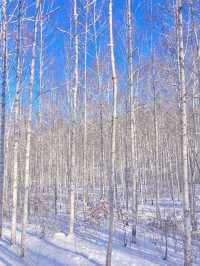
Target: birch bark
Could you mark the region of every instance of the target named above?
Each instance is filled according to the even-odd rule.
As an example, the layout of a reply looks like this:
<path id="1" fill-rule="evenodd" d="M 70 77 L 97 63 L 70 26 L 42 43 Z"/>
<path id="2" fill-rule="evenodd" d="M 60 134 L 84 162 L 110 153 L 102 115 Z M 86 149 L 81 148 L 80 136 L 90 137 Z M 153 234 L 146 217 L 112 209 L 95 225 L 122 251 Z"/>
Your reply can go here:
<path id="1" fill-rule="evenodd" d="M 181 131 L 182 141 L 181 145 L 182 164 L 183 186 L 183 203 L 184 225 L 184 266 L 192 266 L 192 246 L 191 223 L 191 215 L 190 211 L 189 192 L 189 187 L 188 164 L 188 135 L 187 130 L 188 126 L 187 109 L 187 94 L 185 78 L 184 54 L 183 35 L 183 28 L 182 5 L 182 0 L 176 0 L 176 11 L 177 23 L 176 28 L 177 26 L 177 32 L 178 48 L 177 46 L 178 54 L 179 76 L 179 84 L 181 92 Z"/>
<path id="2" fill-rule="evenodd" d="M 7 84 L 7 23 L 6 8 L 7 2 L 6 0 L 2 0 L 2 10 L 1 8 L 2 14 L 2 65 L 2 76 L 1 97 L 1 102 L 0 106 L 1 110 L 0 125 L 0 238 L 2 237 L 3 217 L 3 204 L 4 176 L 4 172 L 5 152 L 5 123 L 5 95 Z"/>
<path id="3" fill-rule="evenodd" d="M 114 186 L 116 171 L 115 173 L 116 161 L 116 133 L 117 111 L 117 80 L 116 69 L 114 51 L 113 30 L 113 13 L 112 4 L 113 4 L 112 0 L 109 0 L 109 38 L 110 56 L 112 72 L 112 80 L 113 98 L 112 119 L 112 125 L 111 146 L 111 172 L 109 175 L 109 236 L 107 248 L 106 265 L 107 266 L 111 266 L 112 248 L 112 242 L 114 226 L 114 190 L 113 186 Z"/>
<path id="4" fill-rule="evenodd" d="M 36 0 L 35 15 L 34 21 L 33 40 L 31 66 L 29 84 L 28 88 L 29 98 L 28 114 L 27 129 L 26 149 L 25 160 L 25 168 L 24 189 L 24 195 L 23 212 L 22 223 L 21 244 L 21 256 L 24 257 L 25 247 L 26 235 L 26 231 L 28 219 L 28 202 L 29 192 L 30 170 L 30 162 L 31 142 L 32 120 L 32 105 L 33 91 L 33 87 L 35 72 L 36 51 L 37 33 L 37 28 L 38 18 L 39 12 L 40 0 Z"/>

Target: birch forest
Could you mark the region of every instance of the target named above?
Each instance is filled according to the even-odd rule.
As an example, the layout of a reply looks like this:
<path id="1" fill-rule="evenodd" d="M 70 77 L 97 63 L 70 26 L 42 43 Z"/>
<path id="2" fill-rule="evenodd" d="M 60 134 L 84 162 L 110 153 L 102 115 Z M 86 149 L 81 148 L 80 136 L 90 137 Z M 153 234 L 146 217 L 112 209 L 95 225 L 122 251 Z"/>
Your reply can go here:
<path id="1" fill-rule="evenodd" d="M 159 266 L 200 266 L 200 0 L 1 0 L 0 11 L 0 204 L 0 266 Z"/>

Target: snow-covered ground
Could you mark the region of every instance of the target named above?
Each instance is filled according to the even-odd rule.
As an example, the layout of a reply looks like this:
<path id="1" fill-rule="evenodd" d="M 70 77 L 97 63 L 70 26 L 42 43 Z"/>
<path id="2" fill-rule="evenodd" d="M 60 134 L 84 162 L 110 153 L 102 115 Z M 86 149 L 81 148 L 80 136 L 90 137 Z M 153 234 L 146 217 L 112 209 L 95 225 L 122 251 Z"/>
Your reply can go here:
<path id="1" fill-rule="evenodd" d="M 97 230 L 87 230 L 79 228 L 73 238 L 68 238 L 62 233 L 55 233 L 53 237 L 49 237 L 41 239 L 33 233 L 35 230 L 29 230 L 27 242 L 27 249 L 25 258 L 23 260 L 18 256 L 19 252 L 19 247 L 13 248 L 9 245 L 10 230 L 8 226 L 4 231 L 4 235 L 3 240 L 0 241 L 0 266 L 15 266 L 29 265 L 48 266 L 88 266 L 97 265 L 95 266 L 105 265 L 106 249 L 106 241 L 107 235 Z M 180 254 L 169 251 L 169 257 L 167 261 L 163 259 L 162 250 L 156 246 L 155 246 L 144 232 L 139 232 L 137 244 L 128 243 L 127 247 L 123 247 L 123 242 L 117 237 L 114 238 L 113 260 L 113 265 L 126 266 L 147 266 L 166 265 L 177 266 L 182 265 L 182 257 Z M 18 241 L 19 239 L 19 233 L 18 235 Z M 121 234 L 115 234 L 118 236 Z"/>
<path id="2" fill-rule="evenodd" d="M 10 237 L 10 224 L 5 225 L 3 233 L 3 238 L 0 242 L 0 266 L 82 266 L 95 266 L 105 265 L 107 238 L 107 227 L 105 218 L 98 224 L 90 223 L 84 224 L 79 218 L 77 223 L 74 236 L 69 238 L 62 232 L 66 231 L 66 218 L 61 212 L 60 216 L 48 218 L 42 222 L 36 221 L 29 225 L 28 229 L 26 255 L 23 259 L 19 257 L 20 229 L 17 233 L 17 247 L 11 247 L 9 243 Z M 156 229 L 150 217 L 153 212 L 154 207 L 150 204 L 145 206 L 140 206 L 139 210 L 140 222 L 137 231 L 137 244 L 131 243 L 131 230 L 130 226 L 126 228 L 127 247 L 124 246 L 124 228 L 121 221 L 116 218 L 115 227 L 115 232 L 113 240 L 113 245 L 112 266 L 118 266 L 183 266 L 183 248 L 181 239 L 179 234 L 176 235 L 176 244 L 170 232 L 167 239 L 168 249 L 167 261 L 163 259 L 165 255 L 165 235 L 162 231 Z M 200 265 L 200 248 L 198 240 L 195 247 L 194 266 Z M 164 200 L 163 206 L 168 209 L 168 215 L 174 209 Z M 178 203 L 176 207 L 177 213 L 177 218 L 180 214 L 180 207 Z"/>
<path id="3" fill-rule="evenodd" d="M 20 259 L 18 255 L 19 251 L 9 246 L 8 239 L 10 232 L 7 228 L 6 230 L 4 239 L 0 241 L 0 265 L 14 266 L 31 265 L 48 266 L 52 265 L 57 266 L 80 266 L 105 265 L 106 247 L 106 241 L 93 233 L 93 234 L 85 232 L 83 233 L 77 233 L 73 238 L 67 239 L 63 233 L 56 233 L 52 239 L 41 239 L 29 233 L 27 243 L 28 243 L 28 247 L 25 259 Z M 161 255 L 152 244 L 140 241 L 138 244 L 131 247 L 124 247 L 118 243 L 114 243 L 113 258 L 113 265 L 127 266 L 130 265 L 142 266 L 164 265 L 176 265 L 172 263 L 162 260 Z M 181 265 L 177 260 L 177 265 Z"/>

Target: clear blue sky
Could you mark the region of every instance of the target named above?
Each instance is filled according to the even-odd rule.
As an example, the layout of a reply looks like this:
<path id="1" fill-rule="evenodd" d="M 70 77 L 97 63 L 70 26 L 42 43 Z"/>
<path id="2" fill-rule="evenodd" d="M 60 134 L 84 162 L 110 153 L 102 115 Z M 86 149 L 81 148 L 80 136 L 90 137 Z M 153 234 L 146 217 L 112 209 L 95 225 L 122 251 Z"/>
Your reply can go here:
<path id="1" fill-rule="evenodd" d="M 137 34 L 137 38 L 135 39 L 136 45 L 142 49 L 143 53 L 148 52 L 148 43 L 150 31 L 150 26 L 144 19 L 144 14 L 145 10 L 150 9 L 150 0 L 140 1 L 142 0 L 134 0 L 134 5 L 132 8 Z M 121 33 L 122 29 L 118 30 L 122 25 L 123 20 L 124 22 L 124 17 L 126 1 L 122 0 L 113 0 L 113 18 L 115 34 L 115 42 L 116 46 L 115 51 L 118 59 L 118 63 L 120 66 L 120 61 L 123 56 L 120 49 L 121 43 Z M 69 23 L 70 3 L 72 1 L 66 0 L 56 0 L 54 5 L 61 8 L 50 18 L 49 24 L 49 28 L 52 27 L 56 28 L 57 27 L 61 28 L 65 30 L 69 27 Z M 52 43 L 47 52 L 54 55 L 55 59 L 59 66 L 64 64 L 64 44 L 67 39 L 69 35 L 62 33 L 55 29 L 49 36 L 48 40 Z M 105 1 L 103 16 L 103 20 L 106 21 L 107 17 L 107 1 Z M 81 13 L 79 18 L 83 24 L 83 8 L 80 3 L 80 8 L 79 13 Z M 103 42 L 107 40 L 102 33 L 101 40 Z M 153 1 L 155 6 L 155 2 L 159 3 L 163 1 L 160 0 L 158 1 Z M 80 33 L 83 29 L 79 28 Z M 106 34 L 105 30 L 104 32 L 105 36 Z"/>
<path id="2" fill-rule="evenodd" d="M 48 60 L 52 60 L 52 68 L 46 71 L 46 78 L 52 79 L 56 81 L 58 86 L 64 83 L 65 63 L 65 50 L 66 44 L 69 40 L 69 34 L 58 31 L 58 28 L 69 31 L 69 25 L 72 0 L 54 0 L 54 4 L 53 8 L 60 8 L 55 13 L 50 16 L 47 22 L 47 28 L 44 33 L 45 38 L 45 42 L 47 46 L 45 53 Z M 152 0 L 153 6 L 154 21 L 152 25 L 150 20 L 151 10 L 151 0 L 133 0 L 132 12 L 134 19 L 134 44 L 140 51 L 143 56 L 148 56 L 150 48 L 150 35 L 152 29 L 153 35 L 153 46 L 159 37 L 161 26 L 159 22 L 163 20 L 159 14 L 159 8 L 166 4 L 166 0 Z M 125 42 L 124 44 L 125 36 L 125 20 L 126 0 L 113 0 L 113 22 L 115 37 L 115 52 L 118 72 L 119 70 L 121 73 L 125 72 Z M 79 20 L 80 46 L 83 41 L 83 28 L 82 23 L 84 26 L 84 13 L 83 2 L 82 0 L 78 0 L 79 11 Z M 108 44 L 107 35 L 108 37 L 107 31 L 108 27 L 105 25 L 102 33 L 100 37 L 100 42 L 104 48 Z M 105 0 L 104 8 L 101 15 L 101 21 L 106 22 L 108 18 L 108 1 Z M 33 1 L 29 0 L 30 6 L 28 15 L 33 15 L 34 9 Z M 80 49 L 80 62 L 83 55 L 83 50 Z M 46 12 L 47 7 L 51 1 L 46 1 L 45 10 Z M 99 9 L 99 3 L 104 1 L 97 1 L 97 13 Z M 29 29 L 30 35 L 32 30 L 31 26 L 32 22 L 31 21 Z M 91 46 L 91 54 L 94 53 L 92 45 Z M 35 84 L 37 85 L 37 73 Z M 89 63 L 93 62 L 91 57 Z M 100 28 L 103 25 L 96 25 Z M 81 64 L 80 67 L 84 67 Z"/>

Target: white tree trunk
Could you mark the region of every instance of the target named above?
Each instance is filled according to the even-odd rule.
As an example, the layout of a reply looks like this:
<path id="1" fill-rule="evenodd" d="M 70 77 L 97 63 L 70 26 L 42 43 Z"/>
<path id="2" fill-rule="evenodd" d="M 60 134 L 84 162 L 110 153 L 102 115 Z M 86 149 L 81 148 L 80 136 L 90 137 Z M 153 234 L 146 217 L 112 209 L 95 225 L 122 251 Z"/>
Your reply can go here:
<path id="1" fill-rule="evenodd" d="M 112 0 L 109 0 L 109 39 L 110 55 L 112 71 L 112 80 L 113 96 L 113 100 L 112 121 L 112 126 L 111 147 L 111 172 L 109 175 L 109 236 L 107 248 L 106 265 L 107 266 L 111 266 L 112 248 L 112 242 L 114 226 L 114 188 L 113 188 L 115 180 L 115 176 L 116 172 L 115 173 L 116 159 L 116 133 L 117 111 L 117 79 L 115 61 L 114 51 L 113 32 L 113 19 L 112 4 Z"/>
<path id="2" fill-rule="evenodd" d="M 12 211 L 12 215 L 11 236 L 11 245 L 15 245 L 16 243 L 16 231 L 17 209 L 17 194 L 18 188 L 17 190 L 18 184 L 18 162 L 19 140 L 19 126 L 20 104 L 20 82 L 21 70 L 20 63 L 21 41 L 21 10 L 22 6 L 21 0 L 19 0 L 18 3 L 18 23 L 17 30 L 16 51 L 16 90 L 15 94 L 14 113 L 14 136 L 13 157 L 13 195 L 12 202 L 13 200 Z"/>
<path id="3" fill-rule="evenodd" d="M 78 1 L 74 0 L 74 22 L 75 42 L 75 62 L 74 79 L 75 77 L 74 87 L 72 93 L 72 120 L 71 141 L 71 171 L 69 181 L 69 203 L 68 201 L 69 207 L 69 225 L 68 234 L 71 235 L 74 233 L 75 215 L 75 188 L 76 170 L 76 127 L 77 97 L 78 87 L 79 81 L 78 64 L 79 60 L 78 59 L 79 49 L 78 45 L 79 45 L 78 35 L 77 28 L 78 21 L 77 6 L 77 2 Z"/>
<path id="4" fill-rule="evenodd" d="M 128 17 L 128 83 L 129 87 L 130 103 L 130 130 L 131 152 L 131 164 L 132 186 L 132 213 L 133 217 L 132 234 L 132 241 L 136 243 L 136 236 L 137 214 L 137 164 L 136 166 L 137 161 L 136 156 L 137 156 L 136 151 L 136 142 L 135 144 L 136 136 L 136 131 L 135 110 L 135 93 L 133 81 L 133 53 L 132 44 L 133 46 L 132 39 L 132 24 L 131 5 L 132 1 L 128 0 L 127 19 Z"/>
<path id="5" fill-rule="evenodd" d="M 35 13 L 34 23 L 33 40 L 32 52 L 31 67 L 30 77 L 28 89 L 29 97 L 28 115 L 27 126 L 27 134 L 26 145 L 25 164 L 25 168 L 24 189 L 24 197 L 23 212 L 22 223 L 21 244 L 21 255 L 23 258 L 24 254 L 25 248 L 26 235 L 26 231 L 28 219 L 28 203 L 29 191 L 30 169 L 30 163 L 31 141 L 32 119 L 32 103 L 33 87 L 35 70 L 36 52 L 37 30 L 37 26 L 39 10 L 40 0 L 36 0 Z"/>
<path id="6" fill-rule="evenodd" d="M 0 238 L 2 237 L 3 217 L 3 201 L 4 181 L 4 171 L 5 151 L 4 145 L 5 139 L 5 95 L 7 84 L 7 27 L 6 6 L 6 0 L 2 0 L 2 62 L 2 80 L 1 93 L 1 97 L 0 101 L 1 103 L 0 110 L 1 114 L 0 121 Z"/>
<path id="7" fill-rule="evenodd" d="M 185 77 L 184 56 L 183 33 L 183 29 L 182 6 L 182 0 L 176 0 L 177 31 L 178 49 L 178 54 L 179 76 L 179 82 L 181 93 L 181 127 L 182 145 L 181 149 L 182 157 L 182 164 L 183 186 L 183 201 L 184 223 L 184 266 L 192 266 L 192 250 L 191 219 L 190 207 L 189 196 L 189 188 L 188 165 L 188 136 L 187 129 L 188 125 L 187 118 L 187 95 Z"/>
<path id="8" fill-rule="evenodd" d="M 83 153 L 83 211 L 84 217 L 85 219 L 86 205 L 87 207 L 86 196 L 86 188 L 87 170 L 87 55 L 88 37 L 88 19 L 89 7 L 89 3 L 90 2 L 86 1 L 86 8 L 85 35 L 84 54 L 84 138 L 83 143 L 84 141 Z"/>

